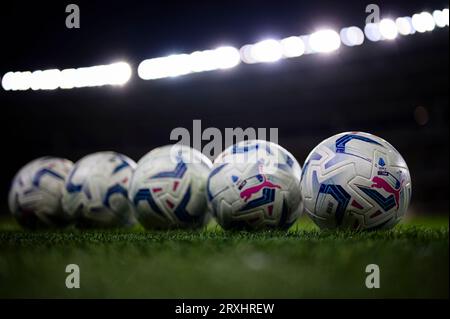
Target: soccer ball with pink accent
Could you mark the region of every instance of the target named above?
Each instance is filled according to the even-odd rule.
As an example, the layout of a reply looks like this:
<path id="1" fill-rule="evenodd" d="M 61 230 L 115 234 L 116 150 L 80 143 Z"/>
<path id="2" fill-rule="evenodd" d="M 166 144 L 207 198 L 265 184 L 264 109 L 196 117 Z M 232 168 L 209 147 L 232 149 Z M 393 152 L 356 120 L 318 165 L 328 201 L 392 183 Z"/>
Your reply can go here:
<path id="1" fill-rule="evenodd" d="M 73 165 L 72 162 L 66 159 L 50 157 L 43 157 L 35 160 L 24 166 L 16 175 L 13 181 L 9 194 L 9 207 L 11 212 L 16 219 L 23 227 L 31 229 L 54 227 L 62 227 L 68 225 L 71 221 L 69 216 L 62 210 L 61 199 L 65 181 Z"/>
<path id="2" fill-rule="evenodd" d="M 208 199 L 214 215 L 221 226 L 226 229 L 261 229 L 274 228 L 287 229 L 295 222 L 302 212 L 302 198 L 300 184 L 301 168 L 293 155 L 277 144 L 261 140 L 249 140 L 230 146 L 215 159 L 213 169 L 208 177 L 207 190 Z"/>
<path id="3" fill-rule="evenodd" d="M 411 196 L 411 179 L 407 164 L 400 154 L 393 146 L 383 139 L 371 134 L 360 132 L 347 132 L 332 136 L 319 144 L 308 156 L 303 167 L 302 182 L 302 188 L 305 205 L 305 211 L 320 228 L 331 229 L 338 228 L 359 230 L 382 229 L 387 229 L 392 227 L 400 221 L 407 211 Z"/>

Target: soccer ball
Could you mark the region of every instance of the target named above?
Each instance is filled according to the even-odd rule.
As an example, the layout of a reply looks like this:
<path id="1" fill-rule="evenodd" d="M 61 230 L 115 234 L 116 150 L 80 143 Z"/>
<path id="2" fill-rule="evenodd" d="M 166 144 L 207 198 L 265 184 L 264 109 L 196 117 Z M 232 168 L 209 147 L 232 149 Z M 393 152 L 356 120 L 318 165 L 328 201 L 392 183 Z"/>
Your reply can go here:
<path id="1" fill-rule="evenodd" d="M 68 225 L 70 222 L 69 217 L 64 212 L 61 205 L 61 199 L 65 181 L 68 174 L 73 165 L 72 162 L 66 159 L 50 157 L 42 157 L 31 162 L 24 166 L 16 175 L 13 181 L 9 194 L 9 207 L 11 212 L 18 222 L 24 227 L 32 229 L 50 227 L 60 227 Z"/>
<path id="2" fill-rule="evenodd" d="M 241 142 L 229 147 L 214 160 L 214 167 L 208 178 L 207 193 L 212 210 L 219 224 L 225 229 L 250 229 L 273 228 L 287 229 L 295 222 L 302 212 L 302 198 L 300 184 L 301 168 L 297 161 L 287 150 L 274 143 L 261 140 L 250 140 Z"/>
<path id="3" fill-rule="evenodd" d="M 200 152 L 187 146 L 176 144 L 158 148 L 148 153 L 139 161 L 133 177 L 130 192 L 130 198 L 134 204 L 137 218 L 144 227 L 150 229 L 189 228 L 203 226 L 207 213 L 207 202 L 205 192 L 206 180 L 212 166 L 211 161 Z"/>
<path id="4" fill-rule="evenodd" d="M 77 226 L 84 228 L 109 228 L 126 226 L 130 226 L 135 222 L 132 205 L 128 199 L 128 191 L 132 174 L 136 164 L 133 160 L 121 154 L 114 152 L 99 152 L 88 155 L 76 162 L 67 180 L 62 200 L 63 207 L 65 211 L 76 219 Z"/>
<path id="5" fill-rule="evenodd" d="M 397 224 L 407 211 L 411 196 L 411 181 L 408 168 L 403 158 L 393 146 L 381 138 L 367 133 L 357 132 L 346 132 L 331 137 L 322 142 L 310 153 L 303 166 L 302 187 L 306 212 L 320 228 L 332 229 L 341 228 L 358 230 L 371 229 L 388 229 Z"/>

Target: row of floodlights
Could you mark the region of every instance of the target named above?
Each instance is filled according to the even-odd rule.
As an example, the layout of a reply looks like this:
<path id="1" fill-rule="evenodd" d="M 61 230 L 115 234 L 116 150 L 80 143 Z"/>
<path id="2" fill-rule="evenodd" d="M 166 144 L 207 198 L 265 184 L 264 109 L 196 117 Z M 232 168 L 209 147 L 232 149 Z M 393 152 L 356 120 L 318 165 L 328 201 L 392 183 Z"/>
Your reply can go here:
<path id="1" fill-rule="evenodd" d="M 280 40 L 269 39 L 253 44 L 244 45 L 239 49 L 229 46 L 224 46 L 212 50 L 198 51 L 188 54 L 179 54 L 145 60 L 140 63 L 137 70 L 140 78 L 146 80 L 151 80 L 207 71 L 232 68 L 243 62 L 249 64 L 274 62 L 281 59 L 298 57 L 305 54 L 324 53 L 335 51 L 343 44 L 350 47 L 362 45 L 365 39 L 375 42 L 382 40 L 393 40 L 399 35 L 406 36 L 417 32 L 422 33 L 434 30 L 436 26 L 440 28 L 449 26 L 449 9 L 436 10 L 432 13 L 426 12 L 415 14 L 411 17 L 400 17 L 396 19 L 384 19 L 377 23 L 368 23 L 363 30 L 355 26 L 343 28 L 339 33 L 331 29 L 324 29 L 308 35 L 288 37 Z M 64 89 L 110 85 L 123 85 L 131 78 L 132 70 L 129 64 L 125 62 L 120 62 L 112 64 L 74 69 L 16 72 L 7 72 L 2 79 L 2 86 L 4 90 L 51 90 L 59 88 Z"/>
<path id="2" fill-rule="evenodd" d="M 4 75 L 2 79 L 2 85 L 5 90 L 53 90 L 58 88 L 67 89 L 108 85 L 123 85 L 129 80 L 132 74 L 132 70 L 129 64 L 125 62 L 120 62 L 112 64 L 87 67 L 66 69 L 62 70 L 57 69 L 41 70 L 32 72 L 28 71 L 22 72 L 9 72 Z"/>

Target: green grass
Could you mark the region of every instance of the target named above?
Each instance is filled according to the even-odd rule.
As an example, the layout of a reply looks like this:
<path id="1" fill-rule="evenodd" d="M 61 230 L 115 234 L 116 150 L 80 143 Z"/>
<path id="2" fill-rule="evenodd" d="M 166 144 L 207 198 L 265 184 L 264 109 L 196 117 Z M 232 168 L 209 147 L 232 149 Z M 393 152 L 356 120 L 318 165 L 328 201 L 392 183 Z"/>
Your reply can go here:
<path id="1" fill-rule="evenodd" d="M 131 231 L 111 232 L 85 232 L 73 230 L 57 232 L 24 232 L 10 219 L 0 219 L 0 298 L 10 297 L 31 298 L 73 298 L 77 297 L 94 298 L 335 298 L 373 298 L 377 297 L 426 298 L 432 297 L 448 298 L 449 247 L 448 218 L 422 219 L 410 219 L 393 230 L 365 233 L 339 232 L 320 232 L 308 219 L 303 219 L 288 232 L 225 232 L 212 223 L 203 231 L 180 231 L 150 232 L 137 228 Z M 67 289 L 65 285 L 65 266 L 71 263 L 79 264 L 81 272 L 81 289 Z M 381 289 L 367 289 L 365 285 L 365 266 L 373 263 L 379 265 L 381 276 Z"/>

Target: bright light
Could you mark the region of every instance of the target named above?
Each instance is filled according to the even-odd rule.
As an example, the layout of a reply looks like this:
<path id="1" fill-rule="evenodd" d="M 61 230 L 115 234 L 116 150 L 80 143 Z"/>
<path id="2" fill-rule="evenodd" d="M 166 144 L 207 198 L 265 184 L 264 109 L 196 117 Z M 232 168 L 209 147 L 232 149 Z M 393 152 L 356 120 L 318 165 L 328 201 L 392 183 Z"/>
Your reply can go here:
<path id="1" fill-rule="evenodd" d="M 330 52 L 337 50 L 340 46 L 341 42 L 339 35 L 336 31 L 329 29 L 325 30 L 321 30 L 314 33 L 310 35 L 309 40 L 309 44 L 312 50 L 315 52 L 323 53 Z"/>
<path id="2" fill-rule="evenodd" d="M 40 79 L 40 89 L 45 90 L 54 90 L 58 88 L 60 83 L 60 70 L 56 69 L 52 69 L 50 70 L 46 70 L 42 72 Z"/>
<path id="3" fill-rule="evenodd" d="M 370 23 L 366 25 L 364 29 L 364 32 L 367 38 L 371 41 L 376 42 L 381 40 L 382 36 L 380 32 L 379 25 L 380 24 L 374 23 Z"/>
<path id="4" fill-rule="evenodd" d="M 251 51 L 253 45 L 249 44 L 241 47 L 239 51 L 241 60 L 245 63 L 250 64 L 256 63 L 256 62 L 253 58 Z"/>
<path id="5" fill-rule="evenodd" d="M 428 12 L 423 12 L 419 14 L 414 14 L 412 17 L 412 22 L 414 29 L 420 33 L 423 33 L 427 31 L 432 31 L 435 27 L 435 22 L 433 16 Z"/>
<path id="6" fill-rule="evenodd" d="M 75 80 L 75 87 L 79 88 L 84 87 L 91 87 L 93 86 L 92 81 L 93 80 L 91 77 L 92 72 L 90 67 L 84 67 L 76 69 Z"/>
<path id="7" fill-rule="evenodd" d="M 18 79 L 16 90 L 26 90 L 30 89 L 32 84 L 31 80 L 32 76 L 32 72 L 28 71 L 24 71 L 26 72 L 16 72 L 16 73 L 18 76 L 17 81 Z"/>
<path id="8" fill-rule="evenodd" d="M 347 28 L 343 28 L 340 32 L 340 36 L 342 43 L 343 43 L 347 46 L 354 46 L 361 45 L 364 41 L 364 35 L 363 31 L 359 28 L 355 26 L 352 26 Z"/>
<path id="9" fill-rule="evenodd" d="M 92 66 L 94 67 L 83 68 L 82 71 L 83 76 L 83 81 L 80 81 L 78 84 L 80 87 L 87 86 L 91 87 L 104 85 L 107 78 L 110 77 L 112 78 L 114 76 L 113 72 L 110 72 L 106 66 Z"/>
<path id="10" fill-rule="evenodd" d="M 165 62 L 167 58 L 162 57 L 160 58 L 148 59 L 141 62 L 138 67 L 138 74 L 141 79 L 148 80 L 162 78 L 167 76 L 167 72 L 165 70 L 164 65 L 165 67 Z"/>
<path id="11" fill-rule="evenodd" d="M 236 48 L 229 46 L 224 46 L 213 50 L 197 51 L 193 52 L 190 54 L 183 54 L 173 55 L 166 57 L 150 59 L 142 61 L 138 67 L 138 73 L 139 77 L 145 80 L 157 79 L 167 77 L 175 77 L 192 73 L 208 71 L 220 69 L 228 69 L 237 66 L 240 62 L 240 57 L 239 52 Z"/>
<path id="12" fill-rule="evenodd" d="M 2 87 L 6 90 L 26 90 L 30 89 L 30 84 L 31 72 L 27 71 L 28 72 L 9 72 L 5 74 L 2 80 Z"/>
<path id="13" fill-rule="evenodd" d="M 104 84 L 115 85 L 122 85 L 126 83 L 130 80 L 132 74 L 132 70 L 129 64 L 125 62 L 119 62 L 110 65 L 103 69 L 105 71 L 103 75 L 106 77 L 102 78 Z"/>
<path id="14" fill-rule="evenodd" d="M 449 9 L 447 8 L 443 10 L 442 9 L 444 19 L 443 17 L 443 19 L 445 22 L 446 26 L 449 26 Z"/>
<path id="15" fill-rule="evenodd" d="M 85 87 L 91 87 L 109 85 L 123 85 L 131 79 L 132 71 L 130 65 L 125 62 L 119 62 L 107 65 L 101 65 L 89 67 L 84 67 L 76 69 L 66 69 L 61 71 L 59 78 L 59 87 L 65 89 L 76 87 L 78 88 Z"/>
<path id="16" fill-rule="evenodd" d="M 228 69 L 237 66 L 240 62 L 240 57 L 239 52 L 236 48 L 228 46 L 224 46 L 213 50 L 199 51 L 195 52 L 190 55 L 190 63 L 192 72 L 198 72 L 214 70 L 219 69 Z"/>
<path id="17" fill-rule="evenodd" d="M 426 27 L 424 21 L 424 20 L 421 15 L 422 14 L 414 14 L 412 17 L 412 24 L 414 28 L 417 32 L 422 33 L 426 31 Z"/>
<path id="18" fill-rule="evenodd" d="M 311 48 L 310 43 L 310 35 L 302 35 L 298 37 L 303 41 L 303 42 L 305 46 L 305 50 L 304 54 L 312 54 L 317 53 Z"/>
<path id="19" fill-rule="evenodd" d="M 14 75 L 13 72 L 7 72 L 2 78 L 2 86 L 4 90 L 11 90 L 13 86 L 13 79 Z"/>
<path id="20" fill-rule="evenodd" d="M 211 50 L 207 50 L 203 51 L 198 51 L 191 53 L 189 57 L 189 61 L 185 61 L 187 62 L 186 66 L 193 72 L 200 72 L 209 71 L 215 69 L 213 51 Z"/>
<path id="21" fill-rule="evenodd" d="M 189 61 L 186 61 L 188 69 L 189 67 L 192 72 L 201 72 L 215 70 L 221 68 L 221 60 L 223 53 L 219 55 L 216 50 L 207 50 L 203 51 L 198 51 L 191 53 L 189 57 Z"/>
<path id="22" fill-rule="evenodd" d="M 296 36 L 292 36 L 281 40 L 280 43 L 282 47 L 282 51 L 284 56 L 288 58 L 297 57 L 303 55 L 305 51 L 305 45 L 301 38 Z"/>
<path id="23" fill-rule="evenodd" d="M 55 69 L 20 72 L 9 72 L 2 78 L 2 85 L 5 90 L 54 90 L 58 88 L 67 89 L 78 87 L 87 87 L 107 85 L 120 85 L 124 84 L 130 79 L 132 71 L 130 65 L 124 62 L 119 62 L 108 65 L 103 65 L 74 69 L 67 69 L 61 70 Z"/>
<path id="24" fill-rule="evenodd" d="M 397 26 L 395 22 L 393 20 L 389 19 L 382 19 L 379 24 L 380 33 L 383 38 L 388 40 L 392 40 L 396 38 L 398 34 Z"/>
<path id="25" fill-rule="evenodd" d="M 425 22 L 424 22 L 426 27 L 426 31 L 430 31 L 434 30 L 434 29 L 436 25 L 433 17 L 431 13 L 427 12 L 422 12 L 421 15 Z"/>
<path id="26" fill-rule="evenodd" d="M 70 89 L 75 87 L 76 83 L 76 69 L 72 69 L 74 68 L 70 69 L 65 69 L 61 71 L 60 86 L 60 88 L 65 89 Z"/>
<path id="27" fill-rule="evenodd" d="M 31 76 L 29 82 L 30 80 L 30 88 L 33 90 L 38 90 L 41 88 L 40 83 L 40 79 L 42 74 L 42 70 L 38 70 L 33 72 L 32 72 Z"/>
<path id="28" fill-rule="evenodd" d="M 270 62 L 274 62 L 284 58 L 293 58 L 307 54 L 311 54 L 336 51 L 342 44 L 351 47 L 363 44 L 366 36 L 370 41 L 390 40 L 394 39 L 399 35 L 409 35 L 418 32 L 422 33 L 434 30 L 435 26 L 442 28 L 449 25 L 449 8 L 435 10 L 432 14 L 426 11 L 415 14 L 411 17 L 399 17 L 395 20 L 384 19 L 377 23 L 368 23 L 362 31 L 359 27 L 353 26 L 342 28 L 339 33 L 330 29 L 321 30 L 309 35 L 287 37 L 281 40 L 269 39 L 253 44 L 246 44 L 239 49 L 229 46 L 222 46 L 212 50 L 197 51 L 187 54 L 177 54 L 149 59 L 142 61 L 136 71 L 141 79 L 148 80 L 170 77 L 176 77 L 188 74 L 207 71 L 229 69 L 238 65 L 241 61 L 248 64 Z M 16 72 L 9 72 L 3 75 L 1 83 L 4 90 L 53 90 L 58 88 L 65 89 L 111 85 L 122 85 L 128 82 L 132 75 L 132 69 L 127 62 L 118 62 L 113 64 L 60 70 L 56 69 Z"/>
<path id="29" fill-rule="evenodd" d="M 396 24 L 398 32 L 402 35 L 409 35 L 415 33 L 415 30 L 412 25 L 412 21 L 410 17 L 400 17 L 396 19 Z"/>
<path id="30" fill-rule="evenodd" d="M 171 77 L 175 77 L 187 74 L 191 72 L 190 61 L 190 56 L 187 54 L 180 54 L 178 55 L 173 55 L 169 56 L 164 60 L 165 70 L 165 76 Z"/>
<path id="31" fill-rule="evenodd" d="M 281 59 L 283 54 L 282 47 L 279 41 L 271 39 L 269 39 L 257 43 L 251 46 L 250 52 L 251 58 L 256 62 L 273 62 L 277 61 Z"/>
<path id="32" fill-rule="evenodd" d="M 228 46 L 224 46 L 226 47 L 220 47 L 214 50 L 215 52 L 215 58 L 217 62 L 216 66 L 220 69 L 227 69 L 232 68 L 236 66 L 240 63 L 240 56 L 239 52 L 236 48 Z"/>
<path id="33" fill-rule="evenodd" d="M 448 10 L 447 13 L 447 17 L 445 17 L 445 15 L 443 11 L 439 10 L 435 10 L 433 13 L 433 16 L 436 26 L 442 28 L 448 25 Z"/>

